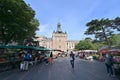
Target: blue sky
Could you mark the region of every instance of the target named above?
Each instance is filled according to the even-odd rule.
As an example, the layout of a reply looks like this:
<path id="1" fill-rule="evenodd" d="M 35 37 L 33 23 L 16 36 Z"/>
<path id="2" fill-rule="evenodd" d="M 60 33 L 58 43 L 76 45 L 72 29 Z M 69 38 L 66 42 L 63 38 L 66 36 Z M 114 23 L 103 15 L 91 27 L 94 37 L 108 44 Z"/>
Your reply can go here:
<path id="1" fill-rule="evenodd" d="M 108 18 L 113 19 L 117 17 L 120 17 L 120 0 L 23 0 L 28 4 L 29 4 L 36 13 L 36 17 L 39 21 L 40 22 L 39 31 L 36 32 L 38 36 L 39 35 L 43 35 L 49 38 L 53 37 L 52 36 L 52 32 L 55 31 L 56 31 L 58 21 L 59 23 L 60 21 L 62 30 L 64 33 L 65 31 L 67 32 L 68 40 L 80 40 L 85 38 L 86 37 L 90 37 L 92 36 L 88 36 L 84 35 L 85 30 L 86 32 L 87 27 L 85 26 L 87 22 L 89 22 L 94 19 Z"/>

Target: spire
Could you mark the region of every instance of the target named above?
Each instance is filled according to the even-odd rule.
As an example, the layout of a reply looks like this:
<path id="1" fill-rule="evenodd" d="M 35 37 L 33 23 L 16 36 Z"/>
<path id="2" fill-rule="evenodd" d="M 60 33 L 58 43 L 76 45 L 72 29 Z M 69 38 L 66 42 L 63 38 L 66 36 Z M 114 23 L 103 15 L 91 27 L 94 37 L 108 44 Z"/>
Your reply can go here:
<path id="1" fill-rule="evenodd" d="M 61 27 L 60 21 L 59 23 L 58 21 L 57 28 L 57 32 L 62 32 Z"/>

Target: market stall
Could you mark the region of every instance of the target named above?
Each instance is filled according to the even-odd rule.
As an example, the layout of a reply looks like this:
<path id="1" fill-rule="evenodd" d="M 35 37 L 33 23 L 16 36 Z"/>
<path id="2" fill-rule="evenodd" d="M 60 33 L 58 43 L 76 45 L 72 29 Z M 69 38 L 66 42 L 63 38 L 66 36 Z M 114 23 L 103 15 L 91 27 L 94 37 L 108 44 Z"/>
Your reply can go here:
<path id="1" fill-rule="evenodd" d="M 21 61 L 21 52 L 24 51 L 29 51 L 27 50 L 32 51 L 30 53 L 34 56 L 32 57 L 33 59 L 34 60 L 35 53 L 38 51 L 44 51 L 44 52 L 49 50 L 49 49 L 42 47 L 29 46 L 21 45 L 0 45 L 0 72 L 3 71 L 13 68 L 19 66 L 19 65 Z"/>
<path id="2" fill-rule="evenodd" d="M 113 57 L 113 67 L 116 73 L 116 74 L 120 74 L 120 49 L 101 49 L 103 50 L 99 50 L 98 52 L 100 55 L 99 59 L 100 61 L 104 61 L 105 60 L 105 56 L 107 52 L 108 53 L 112 55 Z"/>

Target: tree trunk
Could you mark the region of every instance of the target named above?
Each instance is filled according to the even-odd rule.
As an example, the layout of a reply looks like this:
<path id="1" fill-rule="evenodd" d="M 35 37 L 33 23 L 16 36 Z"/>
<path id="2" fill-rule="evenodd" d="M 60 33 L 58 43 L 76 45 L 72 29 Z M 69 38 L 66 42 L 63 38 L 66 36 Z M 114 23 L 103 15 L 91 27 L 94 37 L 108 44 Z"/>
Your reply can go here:
<path id="1" fill-rule="evenodd" d="M 108 45 L 108 49 L 112 48 L 111 47 L 110 41 L 107 36 L 105 31 L 104 27 L 102 27 L 104 36 L 107 44 Z"/>

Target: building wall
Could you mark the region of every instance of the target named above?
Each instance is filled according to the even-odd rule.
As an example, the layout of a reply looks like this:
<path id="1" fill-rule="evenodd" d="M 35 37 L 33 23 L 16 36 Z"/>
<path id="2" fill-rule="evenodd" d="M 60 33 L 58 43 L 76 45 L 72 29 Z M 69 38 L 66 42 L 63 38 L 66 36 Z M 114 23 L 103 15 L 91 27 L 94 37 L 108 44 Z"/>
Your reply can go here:
<path id="1" fill-rule="evenodd" d="M 67 49 L 67 37 L 66 33 L 53 33 L 52 40 L 52 49 L 58 49 L 64 51 L 68 50 Z"/>
<path id="2" fill-rule="evenodd" d="M 52 49 L 52 39 L 47 39 L 46 42 L 46 48 L 51 49 Z"/>
<path id="3" fill-rule="evenodd" d="M 68 40 L 67 43 L 67 49 L 68 51 L 72 51 L 75 47 L 75 45 L 80 41 L 74 40 Z"/>
<path id="4" fill-rule="evenodd" d="M 41 36 L 37 36 L 40 38 L 36 39 L 39 41 L 39 45 L 45 47 L 49 49 L 58 49 L 64 51 L 70 51 L 74 50 L 75 46 L 79 41 L 75 40 L 67 40 L 67 34 L 57 34 L 53 33 L 53 35 L 51 39 L 49 38 L 48 38 Z"/>

